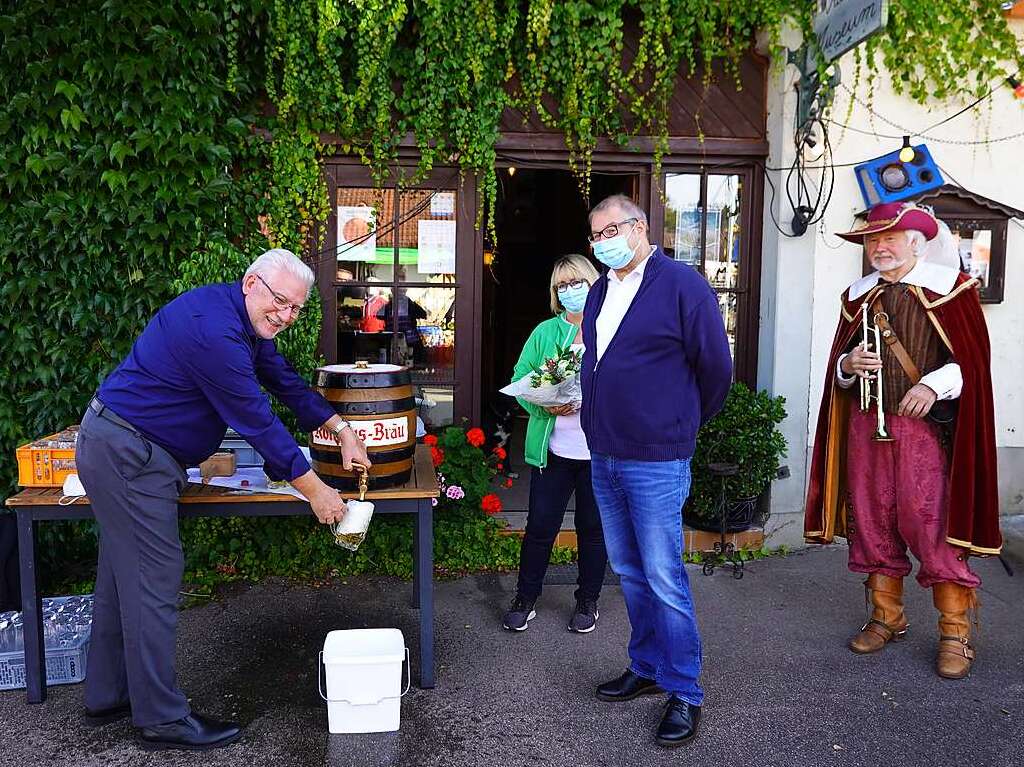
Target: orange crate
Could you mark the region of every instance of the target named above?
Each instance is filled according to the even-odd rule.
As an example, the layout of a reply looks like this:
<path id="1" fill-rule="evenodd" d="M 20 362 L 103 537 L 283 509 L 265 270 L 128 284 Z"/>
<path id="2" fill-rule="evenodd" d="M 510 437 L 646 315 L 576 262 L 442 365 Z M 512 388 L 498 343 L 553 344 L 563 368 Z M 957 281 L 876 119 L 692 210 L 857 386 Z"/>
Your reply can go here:
<path id="1" fill-rule="evenodd" d="M 77 425 L 17 448 L 16 453 L 19 477 L 19 485 L 25 487 L 62 487 L 67 476 L 76 473 L 75 450 L 78 429 Z"/>

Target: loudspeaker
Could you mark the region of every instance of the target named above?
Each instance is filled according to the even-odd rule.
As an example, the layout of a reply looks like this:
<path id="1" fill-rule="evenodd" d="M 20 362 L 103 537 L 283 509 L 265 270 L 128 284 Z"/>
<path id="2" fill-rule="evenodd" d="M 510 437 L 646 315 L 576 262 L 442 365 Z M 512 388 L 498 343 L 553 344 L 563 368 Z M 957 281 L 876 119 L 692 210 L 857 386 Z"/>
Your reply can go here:
<path id="1" fill-rule="evenodd" d="M 855 173 L 864 201 L 869 208 L 881 203 L 901 201 L 921 193 L 944 185 L 945 181 L 925 145 L 913 146 L 914 158 L 909 162 L 903 162 L 899 159 L 900 149 L 885 155 L 856 166 Z"/>

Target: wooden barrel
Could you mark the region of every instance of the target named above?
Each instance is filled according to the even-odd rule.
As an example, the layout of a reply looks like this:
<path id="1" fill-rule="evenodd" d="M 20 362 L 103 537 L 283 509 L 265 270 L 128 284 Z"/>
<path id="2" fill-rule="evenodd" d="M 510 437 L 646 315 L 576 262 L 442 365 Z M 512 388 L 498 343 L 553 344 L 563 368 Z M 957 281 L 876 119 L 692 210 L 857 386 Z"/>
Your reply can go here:
<path id="1" fill-rule="evenodd" d="M 398 485 L 408 482 L 412 472 L 416 439 L 416 406 L 408 368 L 393 365 L 360 363 L 333 365 L 319 368 L 314 379 L 315 389 L 331 403 L 337 413 L 351 423 L 353 429 L 366 445 L 372 465 L 368 479 L 368 488 L 373 489 Z M 312 467 L 327 484 L 342 490 L 354 490 L 358 487 L 355 472 L 343 470 L 340 449 L 332 435 L 316 432 L 309 437 Z"/>

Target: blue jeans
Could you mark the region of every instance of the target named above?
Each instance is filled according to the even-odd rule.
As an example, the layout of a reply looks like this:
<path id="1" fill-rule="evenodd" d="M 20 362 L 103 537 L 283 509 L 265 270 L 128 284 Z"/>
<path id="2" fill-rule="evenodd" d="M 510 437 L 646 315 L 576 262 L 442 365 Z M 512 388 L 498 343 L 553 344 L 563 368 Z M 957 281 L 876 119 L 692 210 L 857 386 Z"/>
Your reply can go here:
<path id="1" fill-rule="evenodd" d="M 612 569 L 619 575 L 632 630 L 629 646 L 630 669 L 642 677 L 656 680 L 663 689 L 694 705 L 701 705 L 704 693 L 699 683 L 702 650 L 688 580 L 682 560 L 683 541 L 681 508 L 687 497 L 691 480 L 689 459 L 656 462 L 625 459 L 594 453 L 591 467 L 594 493 L 599 508 L 607 551 Z"/>

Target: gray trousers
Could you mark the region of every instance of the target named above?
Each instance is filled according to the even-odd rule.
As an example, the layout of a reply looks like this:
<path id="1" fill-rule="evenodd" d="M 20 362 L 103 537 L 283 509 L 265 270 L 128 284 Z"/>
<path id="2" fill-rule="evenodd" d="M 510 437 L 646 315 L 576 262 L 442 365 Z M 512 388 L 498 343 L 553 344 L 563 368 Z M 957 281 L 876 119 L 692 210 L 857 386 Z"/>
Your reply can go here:
<path id="1" fill-rule="evenodd" d="M 182 467 L 169 453 L 140 434 L 88 409 L 83 418 L 76 453 L 77 469 L 99 525 L 99 552 L 92 629 L 85 684 L 85 707 L 103 709 L 131 702 L 133 724 L 141 727 L 174 721 L 190 714 L 189 703 L 175 683 L 177 596 L 181 586 L 184 559 L 178 531 L 178 499 L 188 479 Z"/>

